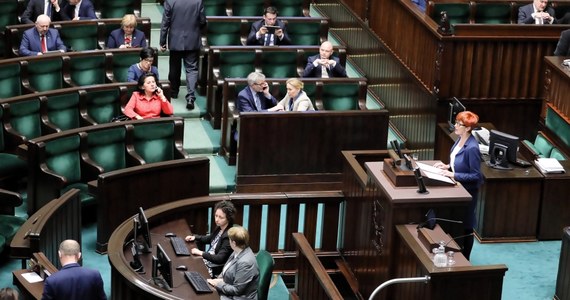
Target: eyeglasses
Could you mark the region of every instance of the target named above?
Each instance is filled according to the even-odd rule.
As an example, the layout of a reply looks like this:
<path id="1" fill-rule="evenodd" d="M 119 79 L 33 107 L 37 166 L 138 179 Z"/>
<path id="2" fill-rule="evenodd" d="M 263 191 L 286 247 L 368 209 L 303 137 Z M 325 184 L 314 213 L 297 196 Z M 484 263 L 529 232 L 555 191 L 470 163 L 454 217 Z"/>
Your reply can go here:
<path id="1" fill-rule="evenodd" d="M 457 122 L 458 123 L 453 124 L 456 126 L 461 127 L 465 127 L 465 125 Z"/>
<path id="2" fill-rule="evenodd" d="M 253 85 L 259 85 L 260 86 L 266 84 L 266 82 L 262 82 L 260 83 L 253 83 Z"/>
<path id="3" fill-rule="evenodd" d="M 145 59 L 142 60 L 149 63 L 153 63 L 154 61 L 154 59 L 152 58 L 147 58 Z"/>

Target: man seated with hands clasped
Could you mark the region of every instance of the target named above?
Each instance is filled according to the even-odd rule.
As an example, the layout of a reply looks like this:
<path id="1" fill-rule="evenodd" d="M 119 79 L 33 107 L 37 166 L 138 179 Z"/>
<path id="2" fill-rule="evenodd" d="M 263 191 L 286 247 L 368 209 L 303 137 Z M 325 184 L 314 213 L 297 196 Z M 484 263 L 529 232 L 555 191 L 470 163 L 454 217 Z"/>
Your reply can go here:
<path id="1" fill-rule="evenodd" d="M 283 22 L 277 19 L 278 12 L 275 7 L 270 6 L 264 9 L 263 19 L 252 23 L 250 32 L 246 41 L 246 45 L 263 45 L 267 46 L 282 45 L 290 45 L 291 41 L 287 33 L 286 26 Z"/>
<path id="2" fill-rule="evenodd" d="M 308 57 L 307 64 L 303 73 L 303 77 L 331 78 L 334 77 L 348 77 L 345 68 L 341 65 L 340 60 L 336 57 L 332 56 L 333 52 L 333 45 L 328 41 L 326 41 L 321 44 L 319 51 L 319 54 L 312 56 Z"/>
<path id="3" fill-rule="evenodd" d="M 556 23 L 555 17 L 555 10 L 551 7 L 547 7 L 548 3 L 548 0 L 533 0 L 533 3 L 526 5 L 520 7 L 518 15 L 518 24 L 551 24 Z"/>

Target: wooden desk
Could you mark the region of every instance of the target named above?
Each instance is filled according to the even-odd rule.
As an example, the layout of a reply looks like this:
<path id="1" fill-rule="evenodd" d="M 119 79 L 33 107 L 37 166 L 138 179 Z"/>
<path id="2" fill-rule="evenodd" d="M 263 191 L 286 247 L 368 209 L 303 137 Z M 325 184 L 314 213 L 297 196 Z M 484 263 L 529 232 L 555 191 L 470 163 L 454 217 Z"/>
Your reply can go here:
<path id="1" fill-rule="evenodd" d="M 421 299 L 425 300 L 448 299 L 476 300 L 481 299 L 501 299 L 503 278 L 508 268 L 503 264 L 498 265 L 474 266 L 460 253 L 455 253 L 456 265 L 442 268 L 435 267 L 432 260 L 433 254 L 419 241 L 415 225 L 396 225 L 397 237 L 395 243 L 399 251 L 394 254 L 395 278 L 415 277 L 429 275 L 431 279 L 428 283 L 413 283 L 399 284 L 388 287 L 382 294 L 387 295 L 387 299 Z"/>
<path id="2" fill-rule="evenodd" d="M 20 299 L 41 299 L 43 291 L 44 283 L 43 281 L 31 283 L 24 279 L 23 274 L 31 272 L 30 270 L 24 269 L 19 270 L 12 271 L 13 277 L 13 284 L 19 288 L 17 289 L 21 292 Z"/>
<path id="3" fill-rule="evenodd" d="M 346 211 L 360 211 L 360 218 L 347 220 L 344 231 L 344 246 L 342 254 L 352 269 L 359 283 L 359 289 L 363 296 L 368 297 L 377 285 L 394 277 L 395 265 L 394 256 L 399 250 L 394 243 L 396 234 L 395 225 L 422 222 L 427 211 L 431 208 L 435 209 L 438 217 L 452 219 L 457 219 L 457 216 L 463 216 L 471 199 L 469 193 L 460 185 L 448 187 L 428 187 L 430 194 L 420 194 L 416 192 L 417 187 L 395 187 L 383 172 L 383 162 L 366 162 L 365 167 L 369 176 L 368 186 L 370 190 L 369 194 L 356 201 L 348 201 L 346 205 Z M 439 223 L 445 230 L 453 236 L 463 235 L 463 225 L 454 223 Z M 355 231 L 361 233 L 356 235 Z"/>
<path id="4" fill-rule="evenodd" d="M 567 173 L 562 174 L 544 174 L 542 190 L 542 198 L 540 204 L 540 213 L 538 221 L 538 240 L 561 240 L 561 232 L 566 226 L 570 225 L 570 203 L 567 198 L 570 193 L 570 160 L 560 161 Z"/>

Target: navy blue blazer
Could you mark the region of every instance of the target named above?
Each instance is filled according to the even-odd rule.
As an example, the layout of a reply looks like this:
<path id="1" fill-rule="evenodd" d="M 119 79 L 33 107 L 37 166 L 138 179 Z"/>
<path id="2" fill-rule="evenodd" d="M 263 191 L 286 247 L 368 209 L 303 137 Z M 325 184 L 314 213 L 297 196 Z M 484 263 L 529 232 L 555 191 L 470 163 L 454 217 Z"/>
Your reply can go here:
<path id="1" fill-rule="evenodd" d="M 238 100 L 236 104 L 239 112 L 251 112 L 260 111 L 256 107 L 254 97 L 252 92 L 249 86 L 248 86 L 238 93 Z M 271 96 L 272 97 L 268 98 L 262 93 L 258 93 L 261 105 L 263 110 L 267 110 L 267 109 L 277 105 L 277 101 L 275 97 Z"/>
<path id="2" fill-rule="evenodd" d="M 112 31 L 109 36 L 107 43 L 107 48 L 118 48 L 124 44 L 124 36 L 125 34 L 122 28 L 120 28 Z M 135 28 L 132 35 L 131 46 L 134 47 L 143 47 L 143 48 L 147 46 L 145 34 L 141 31 Z"/>
<path id="3" fill-rule="evenodd" d="M 57 272 L 48 277 L 45 281 L 44 288 L 41 300 L 58 299 L 100 300 L 106 300 L 107 298 L 104 291 L 103 282 L 101 275 L 98 271 L 82 267 L 77 263 L 72 263 L 64 266 Z"/>
<path id="4" fill-rule="evenodd" d="M 534 12 L 534 10 L 533 3 L 530 4 L 522 6 L 519 8 L 518 19 L 518 24 L 535 24 L 535 19 L 531 16 Z M 552 7 L 548 6 L 546 7 L 546 11 L 550 16 L 554 17 L 553 24 L 557 22 L 555 18 L 555 11 Z"/>
<path id="5" fill-rule="evenodd" d="M 19 50 L 19 56 L 34 56 L 41 52 L 41 42 L 39 33 L 35 27 L 26 30 L 23 34 L 21 44 Z M 49 28 L 46 34 L 46 42 L 48 51 L 60 50 L 67 51 L 66 47 L 63 43 L 60 37 L 58 30 L 51 28 Z"/>
<path id="6" fill-rule="evenodd" d="M 265 36 L 261 36 L 258 40 L 256 34 L 259 30 L 259 29 L 265 25 L 264 21 L 263 19 L 252 23 L 250 31 L 245 45 L 264 45 Z M 283 31 L 283 38 L 281 39 L 275 37 L 274 44 L 277 45 L 290 45 L 291 41 L 288 35 L 286 26 L 281 20 L 277 20 L 275 26 L 279 26 Z"/>
<path id="7" fill-rule="evenodd" d="M 562 32 L 555 51 L 553 55 L 560 56 L 570 56 L 570 29 L 562 31 Z"/>
<path id="8" fill-rule="evenodd" d="M 95 12 L 94 6 L 90 0 L 82 0 L 80 6 L 78 14 L 80 20 L 84 20 L 97 19 Z M 63 12 L 61 17 L 65 20 L 73 20 L 75 13 L 75 5 L 72 5 L 66 2 L 61 9 Z"/>
<path id="9" fill-rule="evenodd" d="M 474 136 L 470 135 L 463 147 L 459 151 L 455 156 L 454 167 L 455 179 L 463 185 L 467 190 L 479 188 L 483 181 L 483 177 L 480 170 L 481 156 L 478 143 Z M 457 139 L 450 151 L 452 151 L 458 143 L 460 139 Z"/>
<path id="10" fill-rule="evenodd" d="M 44 14 L 45 8 L 45 0 L 30 0 L 27 5 L 25 10 L 21 16 L 21 23 L 26 24 L 34 24 L 36 20 L 39 15 Z M 52 4 L 51 15 L 51 21 L 59 21 L 63 20 L 62 15 L 62 10 L 56 12 Z"/>
<path id="11" fill-rule="evenodd" d="M 320 65 L 316 67 L 314 65 L 315 60 L 321 57 L 319 54 L 312 56 L 308 57 L 307 65 L 306 66 L 302 77 L 315 77 L 319 78 L 322 77 L 322 69 Z M 348 77 L 345 68 L 341 64 L 337 57 L 331 56 L 330 58 L 337 62 L 336 63 L 334 68 L 327 68 L 327 72 L 329 77 Z"/>

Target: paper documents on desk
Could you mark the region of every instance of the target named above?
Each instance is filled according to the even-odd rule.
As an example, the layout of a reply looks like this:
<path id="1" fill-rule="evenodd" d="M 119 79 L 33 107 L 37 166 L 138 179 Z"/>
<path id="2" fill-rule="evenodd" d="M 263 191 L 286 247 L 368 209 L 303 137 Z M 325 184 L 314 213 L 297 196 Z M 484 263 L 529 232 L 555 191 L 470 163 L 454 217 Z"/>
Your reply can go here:
<path id="1" fill-rule="evenodd" d="M 44 280 L 36 273 L 34 272 L 29 272 L 27 273 L 22 273 L 22 277 L 28 281 L 30 283 L 40 282 Z"/>
<path id="2" fill-rule="evenodd" d="M 452 184 L 456 184 L 456 182 L 452 179 L 446 176 L 442 175 L 441 176 L 442 170 L 434 167 L 430 165 L 424 163 L 416 162 L 416 164 L 423 172 L 425 176 L 431 179 L 441 181 Z"/>
<path id="3" fill-rule="evenodd" d="M 542 173 L 564 173 L 565 171 L 563 167 L 557 159 L 553 158 L 539 158 L 536 160 L 536 164 L 539 169 Z"/>

